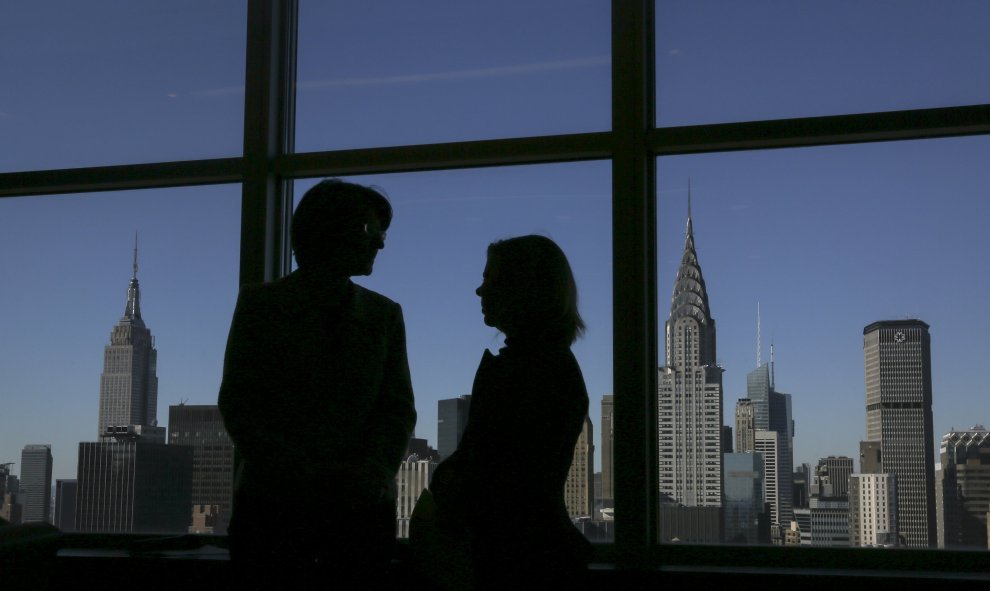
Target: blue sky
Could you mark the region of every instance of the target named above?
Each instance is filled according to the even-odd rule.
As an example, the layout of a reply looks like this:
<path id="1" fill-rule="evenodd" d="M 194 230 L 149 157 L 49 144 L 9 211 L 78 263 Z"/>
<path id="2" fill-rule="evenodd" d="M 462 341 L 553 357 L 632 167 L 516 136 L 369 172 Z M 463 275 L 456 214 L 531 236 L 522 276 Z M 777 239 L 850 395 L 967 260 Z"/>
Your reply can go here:
<path id="1" fill-rule="evenodd" d="M 990 175 L 983 171 L 988 139 L 958 139 L 662 158 L 659 168 L 659 311 L 662 326 L 683 239 L 687 184 L 691 178 L 697 247 L 717 325 L 727 420 L 756 360 L 756 301 L 762 306 L 764 360 L 774 339 L 778 388 L 794 396 L 796 463 L 830 454 L 854 455 L 864 433 L 862 328 L 873 320 L 913 316 L 931 323 L 936 433 L 990 419 L 980 362 L 987 357 L 983 258 L 989 250 L 985 231 Z M 94 437 L 103 347 L 124 306 L 134 231 L 140 232 L 143 315 L 156 338 L 159 354 L 159 422 L 166 423 L 169 403 L 214 403 L 237 282 L 239 186 L 232 185 L 1 200 L 0 209 L 0 395 L 0 461 L 18 461 L 24 444 L 52 442 L 56 478 L 74 477 L 76 444 Z M 609 11 L 606 1 L 477 4 L 456 2 L 301 2 L 297 147 L 301 151 L 606 130 L 610 123 Z M 240 2 L 171 2 L 156 10 L 108 0 L 84 10 L 66 2 L 13 5 L 0 9 L 0 91 L 0 172 L 236 155 L 241 147 L 245 5 Z M 990 83 L 982 74 L 990 49 L 981 27 L 990 11 L 984 3 L 806 2 L 661 2 L 658 8 L 658 119 L 668 125 L 968 104 L 990 101 Z M 436 400 L 467 393 L 482 350 L 500 346 L 500 337 L 482 323 L 475 294 L 490 241 L 527 232 L 550 235 L 564 247 L 575 269 L 589 334 L 574 347 L 588 383 L 597 435 L 599 397 L 611 391 L 611 172 L 607 161 L 550 165 L 356 177 L 385 188 L 397 214 L 374 275 L 361 281 L 403 304 L 420 419 L 416 433 L 435 442 Z M 297 195 L 313 182 L 298 181 Z"/>

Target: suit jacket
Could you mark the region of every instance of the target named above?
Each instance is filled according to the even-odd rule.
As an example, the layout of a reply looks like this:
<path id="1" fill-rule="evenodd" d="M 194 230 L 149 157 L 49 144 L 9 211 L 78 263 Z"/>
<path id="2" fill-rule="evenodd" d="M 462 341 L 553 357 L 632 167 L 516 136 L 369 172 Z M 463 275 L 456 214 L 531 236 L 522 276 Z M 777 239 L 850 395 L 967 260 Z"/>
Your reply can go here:
<path id="1" fill-rule="evenodd" d="M 310 490 L 315 497 L 347 486 L 351 494 L 379 495 L 392 486 L 415 422 L 416 416 L 407 359 L 403 317 L 399 304 L 348 281 L 344 298 L 335 306 L 328 305 L 309 278 L 298 271 L 269 284 L 245 286 L 239 295 L 230 330 L 218 403 L 227 429 L 243 462 L 236 489 Z"/>

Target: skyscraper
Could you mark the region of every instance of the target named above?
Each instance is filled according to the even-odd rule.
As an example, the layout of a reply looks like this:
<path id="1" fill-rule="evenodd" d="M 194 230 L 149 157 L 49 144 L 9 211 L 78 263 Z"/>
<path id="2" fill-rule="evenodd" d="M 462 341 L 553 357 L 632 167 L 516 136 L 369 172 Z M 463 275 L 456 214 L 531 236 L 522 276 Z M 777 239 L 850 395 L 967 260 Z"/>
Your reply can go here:
<path id="1" fill-rule="evenodd" d="M 676 538 L 683 541 L 720 542 L 722 495 L 722 368 L 716 364 L 716 325 L 710 313 L 707 292 L 695 248 L 689 201 L 684 249 L 674 285 L 669 317 L 665 324 L 665 364 L 659 371 L 658 417 L 659 485 L 661 504 L 661 541 Z"/>
<path id="2" fill-rule="evenodd" d="M 777 456 L 774 460 L 774 471 L 776 498 L 771 508 L 772 525 L 787 530 L 793 517 L 793 438 L 794 432 L 791 408 L 791 395 L 775 391 L 772 354 L 771 361 L 760 365 L 747 375 L 747 397 L 752 403 L 753 425 L 757 431 L 774 432 L 778 440 L 776 447 Z M 766 473 L 768 491 L 770 487 L 771 471 L 767 469 Z M 765 455 L 764 458 L 768 463 L 771 459 Z M 767 502 L 771 502 L 768 496 Z"/>
<path id="3" fill-rule="evenodd" d="M 75 523 L 75 510 L 76 502 L 77 480 L 73 479 L 57 479 L 56 484 L 55 507 L 53 519 L 53 524 L 60 529 L 63 533 L 74 531 Z"/>
<path id="4" fill-rule="evenodd" d="M 22 523 L 49 521 L 51 504 L 51 491 L 53 460 L 50 444 L 28 445 L 23 448 L 21 459 L 20 490 L 20 497 L 23 503 Z"/>
<path id="5" fill-rule="evenodd" d="M 455 452 L 463 434 L 467 422 L 470 405 L 470 395 L 462 395 L 455 398 L 438 400 L 438 427 L 437 448 L 440 462 Z"/>
<path id="6" fill-rule="evenodd" d="M 879 442 L 883 472 L 895 475 L 899 531 L 907 547 L 934 547 L 937 541 L 934 478 L 934 455 L 930 337 L 927 324 L 917 319 L 874 322 L 864 328 L 864 347 L 867 435 L 868 441 Z"/>
<path id="7" fill-rule="evenodd" d="M 101 376 L 99 418 L 97 437 L 105 436 L 107 427 L 135 425 L 156 426 L 158 381 L 156 374 L 157 355 L 152 335 L 141 317 L 139 284 L 137 277 L 137 244 L 135 238 L 133 273 L 127 291 L 127 301 L 123 316 L 111 331 L 110 344 L 105 347 L 103 372 Z"/>
<path id="8" fill-rule="evenodd" d="M 210 518 L 203 528 L 196 530 L 225 535 L 231 514 L 234 466 L 233 457 L 233 444 L 225 428 L 217 405 L 187 405 L 182 404 L 169 406 L 168 445 L 183 445 L 193 447 L 192 493 L 190 515 L 194 512 L 205 514 L 207 506 Z"/>
<path id="9" fill-rule="evenodd" d="M 613 417 L 613 395 L 603 395 L 601 406 L 601 498 L 601 508 L 610 508 L 614 506 L 614 483 L 613 460 L 614 424 Z"/>
<path id="10" fill-rule="evenodd" d="M 572 518 L 581 517 L 591 517 L 594 505 L 594 488 L 593 483 L 594 465 L 593 427 L 590 417 L 586 416 L 582 430 L 575 444 L 572 461 L 565 484 L 565 504 L 569 514 Z"/>
<path id="11" fill-rule="evenodd" d="M 940 451 L 940 468 L 936 479 L 938 544 L 939 548 L 972 548 L 987 549 L 987 513 L 990 502 L 990 432 L 979 424 L 967 430 L 949 432 L 942 436 Z"/>

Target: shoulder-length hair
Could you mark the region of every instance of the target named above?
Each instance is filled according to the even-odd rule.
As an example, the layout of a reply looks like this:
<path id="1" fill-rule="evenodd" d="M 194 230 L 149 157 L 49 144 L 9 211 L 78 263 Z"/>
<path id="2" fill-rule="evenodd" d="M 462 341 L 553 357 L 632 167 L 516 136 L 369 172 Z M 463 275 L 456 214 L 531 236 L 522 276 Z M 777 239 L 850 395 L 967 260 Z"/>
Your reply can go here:
<path id="1" fill-rule="evenodd" d="M 518 320 L 531 329 L 556 332 L 566 337 L 568 343 L 572 343 L 585 331 L 585 325 L 578 310 L 578 297 L 576 285 L 570 265 L 564 253 L 556 243 L 547 237 L 538 235 L 526 235 L 493 242 L 487 250 L 489 263 L 497 268 L 498 284 L 520 295 L 520 309 L 515 311 L 520 316 Z"/>

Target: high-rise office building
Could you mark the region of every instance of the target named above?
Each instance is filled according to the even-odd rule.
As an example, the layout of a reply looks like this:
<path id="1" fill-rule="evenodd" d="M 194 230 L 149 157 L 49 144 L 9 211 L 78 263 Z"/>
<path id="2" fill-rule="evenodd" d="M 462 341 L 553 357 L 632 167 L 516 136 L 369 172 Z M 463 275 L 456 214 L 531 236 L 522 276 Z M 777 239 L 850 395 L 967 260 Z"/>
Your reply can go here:
<path id="1" fill-rule="evenodd" d="M 456 451 L 467 423 L 470 406 L 470 395 L 462 395 L 455 398 L 438 400 L 438 411 L 437 450 L 441 462 Z"/>
<path id="2" fill-rule="evenodd" d="M 753 413 L 753 425 L 758 432 L 760 430 L 777 433 L 777 457 L 773 459 L 776 482 L 770 483 L 770 470 L 766 470 L 768 487 L 772 485 L 777 494 L 772 509 L 772 525 L 787 530 L 793 517 L 793 444 L 794 428 L 791 410 L 791 395 L 776 391 L 774 381 L 773 364 L 772 357 L 770 362 L 760 365 L 747 375 L 747 398 L 751 401 Z M 765 462 L 772 460 L 765 455 Z"/>
<path id="3" fill-rule="evenodd" d="M 104 437 L 108 427 L 136 425 L 156 426 L 158 381 L 156 373 L 157 354 L 152 335 L 141 317 L 139 284 L 137 277 L 137 244 L 135 243 L 132 279 L 129 283 L 124 314 L 111 332 L 110 343 L 104 349 L 104 366 L 100 383 L 100 395 L 99 418 L 97 437 Z"/>
<path id="4" fill-rule="evenodd" d="M 408 538 L 412 513 L 423 491 L 428 487 L 434 471 L 439 463 L 433 458 L 421 458 L 416 454 L 410 454 L 400 465 L 395 478 L 397 491 L 396 498 L 396 537 L 401 538 Z"/>
<path id="5" fill-rule="evenodd" d="M 77 480 L 73 479 L 56 479 L 55 507 L 53 521 L 53 525 L 63 532 L 70 532 L 74 531 L 75 523 L 75 508 L 76 502 Z"/>
<path id="6" fill-rule="evenodd" d="M 614 482 L 613 459 L 614 428 L 613 411 L 614 407 L 613 395 L 603 395 L 601 403 L 601 488 L 600 504 L 602 508 L 609 508 L 614 507 Z M 600 517 L 596 514 L 595 518 Z"/>
<path id="7" fill-rule="evenodd" d="M 759 429 L 754 432 L 755 450 L 762 455 L 764 463 L 764 478 L 763 499 L 770 509 L 769 517 L 772 528 L 776 528 L 777 535 L 774 539 L 779 541 L 784 529 L 781 518 L 781 508 L 778 471 L 778 466 L 780 438 L 778 432 Z"/>
<path id="8" fill-rule="evenodd" d="M 872 546 L 899 546 L 897 478 L 892 474 L 867 473 L 851 475 L 849 479 L 849 523 L 850 545 L 855 547 Z"/>
<path id="9" fill-rule="evenodd" d="M 128 432 L 117 432 L 116 441 L 80 442 L 77 470 L 77 493 L 75 529 L 80 532 L 120 533 L 187 533 L 191 519 L 193 448 L 189 446 L 147 442 L 133 428 Z"/>
<path id="10" fill-rule="evenodd" d="M 217 405 L 189 405 L 182 404 L 169 406 L 168 445 L 183 445 L 193 447 L 192 492 L 190 513 L 204 516 L 202 525 L 197 524 L 196 532 L 222 534 L 226 533 L 231 513 L 234 466 L 233 444 L 225 428 Z"/>
<path id="11" fill-rule="evenodd" d="M 743 453 L 728 453 L 723 456 L 725 476 L 724 485 L 724 542 L 731 544 L 769 544 L 769 518 L 763 498 L 764 476 L 764 461 L 761 453 L 751 451 Z"/>
<path id="12" fill-rule="evenodd" d="M 935 547 L 937 539 L 935 502 L 931 364 L 929 325 L 919 319 L 874 322 L 864 328 L 864 347 L 867 435 L 868 441 L 879 442 L 883 472 L 896 476 L 896 483 L 899 532 L 907 547 Z"/>
<path id="13" fill-rule="evenodd" d="M 48 522 L 50 518 L 53 459 L 50 444 L 28 445 L 22 449 L 20 480 L 20 498 L 23 504 L 22 523 L 37 522 Z"/>
<path id="14" fill-rule="evenodd" d="M 940 467 L 936 479 L 938 548 L 973 548 L 988 549 L 987 528 L 987 512 L 990 505 L 990 432 L 979 424 L 967 430 L 951 431 L 942 436 L 940 450 Z"/>
<path id="15" fill-rule="evenodd" d="M 592 517 L 594 505 L 594 460 L 593 427 L 590 417 L 586 416 L 583 427 L 575 445 L 571 464 L 565 484 L 565 504 L 571 518 Z"/>
<path id="16" fill-rule="evenodd" d="M 710 313 L 708 297 L 696 251 L 689 203 L 684 249 L 674 284 L 669 316 L 665 324 L 665 365 L 659 369 L 658 415 L 659 489 L 661 502 L 660 535 L 662 541 L 720 542 L 721 535 L 722 479 L 723 467 L 721 434 L 723 407 L 722 368 L 717 365 L 715 322 Z"/>
<path id="17" fill-rule="evenodd" d="M 742 453 L 751 452 L 755 450 L 755 437 L 754 406 L 750 399 L 744 398 L 737 400 L 735 411 L 735 453 Z"/>

